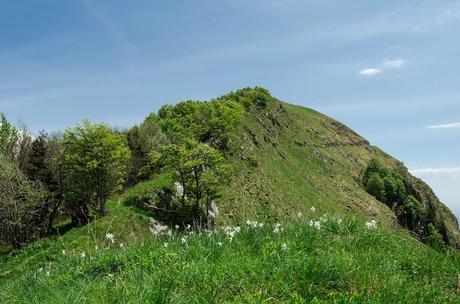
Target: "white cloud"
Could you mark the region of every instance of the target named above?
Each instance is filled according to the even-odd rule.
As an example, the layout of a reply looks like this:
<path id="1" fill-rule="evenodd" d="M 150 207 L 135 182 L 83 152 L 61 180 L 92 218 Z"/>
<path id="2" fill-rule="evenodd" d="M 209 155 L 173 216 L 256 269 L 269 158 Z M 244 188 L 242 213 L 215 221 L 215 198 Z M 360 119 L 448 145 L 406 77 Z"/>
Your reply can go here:
<path id="1" fill-rule="evenodd" d="M 399 58 L 399 59 L 390 60 L 386 60 L 381 63 L 381 66 L 386 69 L 395 69 L 403 67 L 406 63 L 407 62 L 403 59 Z"/>
<path id="2" fill-rule="evenodd" d="M 432 129 L 447 129 L 456 128 L 460 128 L 460 122 L 455 122 L 453 123 L 442 124 L 436 125 L 432 125 L 427 127 L 427 128 Z"/>
<path id="3" fill-rule="evenodd" d="M 421 178 L 458 178 L 460 174 L 460 167 L 433 167 L 431 168 L 420 168 L 412 169 L 408 170 L 414 175 Z"/>
<path id="4" fill-rule="evenodd" d="M 399 58 L 397 59 L 389 60 L 385 60 L 381 62 L 378 68 L 367 68 L 359 71 L 359 74 L 363 76 L 370 77 L 374 76 L 383 72 L 387 70 L 396 69 L 402 68 L 406 63 L 407 61 L 403 59 Z"/>
<path id="5" fill-rule="evenodd" d="M 367 68 L 362 70 L 361 71 L 360 69 L 359 74 L 364 76 L 371 77 L 376 75 L 382 72 L 382 70 L 381 69 L 373 68 Z"/>

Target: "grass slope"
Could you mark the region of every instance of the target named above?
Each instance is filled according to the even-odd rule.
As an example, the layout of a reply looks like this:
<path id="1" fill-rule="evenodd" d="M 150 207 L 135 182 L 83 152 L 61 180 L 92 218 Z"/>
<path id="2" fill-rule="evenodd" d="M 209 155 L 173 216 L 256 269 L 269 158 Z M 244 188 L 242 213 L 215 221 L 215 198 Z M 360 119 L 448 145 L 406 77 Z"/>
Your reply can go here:
<path id="1" fill-rule="evenodd" d="M 373 229 L 366 228 L 363 221 L 353 218 L 341 220 L 337 217 L 327 217 L 320 220 L 320 230 L 309 225 L 309 218 L 317 220 L 317 212 L 297 219 L 275 233 L 273 224 L 265 223 L 264 228 L 253 228 L 246 225 L 231 239 L 221 228 L 212 234 L 172 234 L 150 239 L 122 249 L 117 244 L 107 242 L 98 249 L 87 250 L 82 257 L 82 251 L 70 251 L 50 263 L 42 263 L 23 271 L 19 280 L 11 280 L 2 285 L 0 299 L 1 303 L 263 303 L 450 303 L 458 303 L 460 258 L 456 253 L 440 253 L 416 241 L 404 231 L 395 231 L 380 227 Z"/>
<path id="2" fill-rule="evenodd" d="M 244 218 L 263 218 L 267 216 L 283 221 L 292 218 L 298 210 L 305 210 L 313 206 L 322 212 L 333 212 L 346 215 L 357 214 L 366 218 L 374 218 L 393 226 L 396 222 L 394 214 L 386 205 L 378 201 L 364 190 L 361 184 L 362 173 L 370 160 L 376 158 L 390 168 L 402 167 L 405 172 L 407 182 L 415 188 L 424 204 L 435 211 L 437 226 L 444 227 L 446 240 L 450 245 L 460 248 L 460 236 L 457 219 L 447 207 L 442 204 L 430 188 L 422 181 L 410 175 L 401 163 L 370 144 L 363 138 L 342 124 L 313 110 L 288 104 L 272 99 L 266 108 L 253 110 L 247 113 L 240 129 L 233 143 L 233 148 L 236 152 L 233 159 L 238 172 L 237 177 L 228 189 L 220 203 L 224 212 L 224 220 L 232 220 Z"/>

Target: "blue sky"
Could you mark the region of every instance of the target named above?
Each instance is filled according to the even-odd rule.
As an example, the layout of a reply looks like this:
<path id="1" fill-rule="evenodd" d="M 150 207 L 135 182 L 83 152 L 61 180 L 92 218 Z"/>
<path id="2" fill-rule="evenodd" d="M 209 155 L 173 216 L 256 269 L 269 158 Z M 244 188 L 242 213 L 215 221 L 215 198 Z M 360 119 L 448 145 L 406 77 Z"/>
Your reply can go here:
<path id="1" fill-rule="evenodd" d="M 414 174 L 426 180 L 449 207 L 460 217 L 460 89 L 458 72 L 460 68 L 460 1 L 417 1 L 239 0 L 148 1 L 96 0 L 17 0 L 0 2 L 0 111 L 5 112 L 12 121 L 24 121 L 33 131 L 63 129 L 85 118 L 122 127 L 137 123 L 164 103 L 173 103 L 185 99 L 209 99 L 241 87 L 258 85 L 266 87 L 279 99 L 317 109 L 344 122 L 378 146 L 404 162 Z"/>

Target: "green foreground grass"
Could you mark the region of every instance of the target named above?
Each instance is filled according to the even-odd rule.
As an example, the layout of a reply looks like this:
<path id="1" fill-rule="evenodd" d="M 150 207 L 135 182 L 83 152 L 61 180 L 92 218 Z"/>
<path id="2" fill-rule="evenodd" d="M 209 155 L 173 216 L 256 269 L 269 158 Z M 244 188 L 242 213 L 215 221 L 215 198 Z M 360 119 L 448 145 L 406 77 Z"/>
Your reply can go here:
<path id="1" fill-rule="evenodd" d="M 20 275 L 8 279 L 1 284 L 0 303 L 266 303 L 460 303 L 459 287 L 460 257 L 456 252 L 438 252 L 416 241 L 405 232 L 381 227 L 367 228 L 364 221 L 354 218 L 327 217 L 322 219 L 301 216 L 286 227 L 276 228 L 275 223 L 264 223 L 263 227 L 254 228 L 250 225 L 242 225 L 238 233 L 236 228 L 216 228 L 214 232 L 173 231 L 171 235 L 153 236 L 132 245 L 125 245 L 114 231 L 114 243 L 107 239 L 100 241 L 98 248 L 70 249 L 49 261 L 44 260 L 33 267 L 24 267 Z M 312 226 L 311 219 L 318 220 L 318 224 Z"/>

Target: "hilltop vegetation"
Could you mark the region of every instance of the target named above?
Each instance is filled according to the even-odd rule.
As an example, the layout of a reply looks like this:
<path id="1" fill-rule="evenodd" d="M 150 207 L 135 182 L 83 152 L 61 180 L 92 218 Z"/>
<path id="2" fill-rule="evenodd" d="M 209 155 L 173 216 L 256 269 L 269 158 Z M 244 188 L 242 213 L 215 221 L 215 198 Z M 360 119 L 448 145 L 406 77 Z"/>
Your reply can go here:
<path id="1" fill-rule="evenodd" d="M 0 296 L 4 301 L 23 302 L 32 294 L 35 302 L 214 302 L 304 301 L 367 302 L 455 302 L 460 288 L 458 280 L 460 237 L 457 219 L 424 182 L 410 175 L 402 163 L 394 159 L 342 124 L 315 111 L 281 102 L 263 88 L 246 88 L 206 102 L 190 101 L 164 106 L 156 113 L 151 114 L 140 124 L 126 130 L 115 130 L 104 124 L 85 121 L 63 133 L 31 135 L 25 130 L 18 131 L 3 115 L 0 133 L 1 150 L 0 195 L 0 285 L 4 291 Z M 264 229 L 253 229 L 254 221 L 265 223 Z M 217 231 L 209 237 L 205 231 Z"/>

